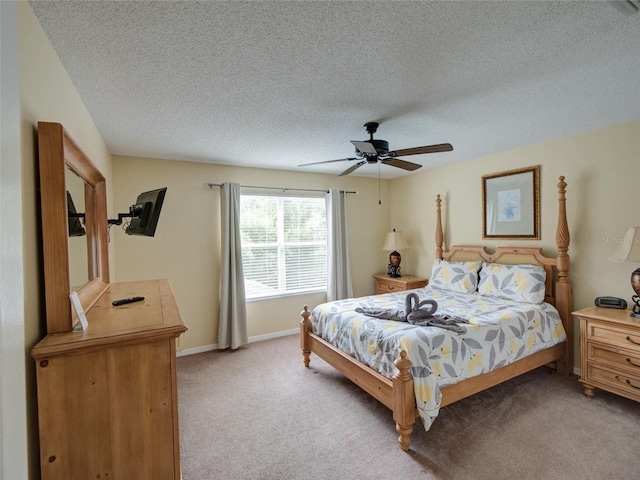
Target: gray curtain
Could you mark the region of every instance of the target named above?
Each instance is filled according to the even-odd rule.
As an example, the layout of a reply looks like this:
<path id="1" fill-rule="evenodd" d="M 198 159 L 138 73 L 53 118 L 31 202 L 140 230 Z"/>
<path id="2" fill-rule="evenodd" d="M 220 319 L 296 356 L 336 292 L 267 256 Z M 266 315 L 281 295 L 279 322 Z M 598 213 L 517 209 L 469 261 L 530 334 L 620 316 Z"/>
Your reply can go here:
<path id="1" fill-rule="evenodd" d="M 240 230 L 240 184 L 234 183 L 223 183 L 222 188 L 221 211 L 222 227 L 222 257 L 221 290 L 219 324 L 218 335 L 218 345 L 220 349 L 232 348 L 236 349 L 243 345 L 248 344 L 248 334 L 245 293 Z"/>
<path id="2" fill-rule="evenodd" d="M 328 249 L 327 253 L 328 263 L 327 273 L 328 277 L 327 286 L 327 301 L 339 300 L 353 297 L 350 268 L 347 227 L 346 198 L 346 192 L 332 188 L 326 195 L 327 217 L 327 237 Z"/>

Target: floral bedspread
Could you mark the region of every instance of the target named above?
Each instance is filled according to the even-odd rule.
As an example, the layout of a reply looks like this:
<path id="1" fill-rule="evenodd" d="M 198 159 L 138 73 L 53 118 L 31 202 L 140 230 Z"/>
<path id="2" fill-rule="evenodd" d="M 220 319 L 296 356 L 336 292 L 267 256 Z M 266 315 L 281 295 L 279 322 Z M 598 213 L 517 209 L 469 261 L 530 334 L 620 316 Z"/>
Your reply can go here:
<path id="1" fill-rule="evenodd" d="M 521 358 L 564 341 L 566 335 L 557 310 L 550 304 L 519 303 L 481 295 L 457 293 L 428 287 L 415 290 L 336 301 L 318 305 L 312 312 L 312 331 L 332 344 L 386 377 L 391 378 L 397 371 L 393 362 L 398 356 L 401 349 L 406 350 L 413 365 L 411 372 L 414 379 L 416 403 L 426 430 L 430 428 L 439 411 L 441 400 L 440 388 L 501 367 Z M 405 322 L 377 319 L 355 312 L 358 307 L 404 309 L 406 294 L 418 293 L 420 300 L 433 299 L 439 304 L 435 315 L 448 315 L 467 319 L 469 323 L 463 324 L 467 333 L 460 333 L 433 326 L 415 326 Z"/>

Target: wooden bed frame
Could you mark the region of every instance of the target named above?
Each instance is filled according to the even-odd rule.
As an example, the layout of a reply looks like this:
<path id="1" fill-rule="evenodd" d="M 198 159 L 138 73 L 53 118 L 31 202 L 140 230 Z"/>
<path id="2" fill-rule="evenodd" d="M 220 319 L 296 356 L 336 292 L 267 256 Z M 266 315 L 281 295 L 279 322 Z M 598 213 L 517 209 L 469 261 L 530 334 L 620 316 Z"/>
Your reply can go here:
<path id="1" fill-rule="evenodd" d="M 570 262 L 568 251 L 570 237 L 566 217 L 565 177 L 561 176 L 557 185 L 559 209 L 556 239 L 558 253 L 556 257 L 545 257 L 540 248 L 498 247 L 492 255 L 481 246 L 452 246 L 448 252 L 443 252 L 443 234 L 441 218 L 440 195 L 437 195 L 436 258 L 455 261 L 483 260 L 487 262 L 510 264 L 534 264 L 542 266 L 547 272 L 545 301 L 554 305 L 558 310 L 567 335 L 565 342 L 523 358 L 511 364 L 481 375 L 464 380 L 456 384 L 442 388 L 442 407 L 484 390 L 541 366 L 550 364 L 561 374 L 569 376 L 573 370 L 572 349 L 573 340 L 572 315 L 572 286 L 568 277 Z M 395 364 L 399 372 L 390 379 L 385 377 L 341 351 L 312 332 L 309 308 L 305 305 L 301 314 L 303 318 L 300 325 L 300 343 L 305 366 L 309 367 L 311 351 L 316 354 L 386 406 L 392 410 L 401 449 L 408 451 L 414 422 L 419 416 L 415 401 L 413 379 L 410 374 L 411 363 L 405 351 L 400 351 Z"/>

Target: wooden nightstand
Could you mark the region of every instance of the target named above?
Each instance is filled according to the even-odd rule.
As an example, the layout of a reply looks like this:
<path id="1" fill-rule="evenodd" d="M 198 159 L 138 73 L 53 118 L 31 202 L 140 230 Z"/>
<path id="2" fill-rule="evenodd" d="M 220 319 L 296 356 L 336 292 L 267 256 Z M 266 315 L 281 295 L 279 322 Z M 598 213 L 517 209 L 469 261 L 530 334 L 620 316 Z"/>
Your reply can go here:
<path id="1" fill-rule="evenodd" d="M 429 279 L 421 277 L 405 276 L 394 278 L 390 277 L 387 275 L 382 274 L 378 275 L 374 275 L 376 282 L 376 294 L 381 294 L 402 291 L 423 287 L 427 285 Z"/>
<path id="2" fill-rule="evenodd" d="M 626 397 L 633 400 L 640 401 L 640 320 L 629 316 L 629 310 L 610 309 L 595 307 L 590 307 L 572 313 L 580 319 L 581 365 L 581 377 L 580 381 L 584 387 L 584 393 L 589 397 L 593 396 L 595 387 Z"/>

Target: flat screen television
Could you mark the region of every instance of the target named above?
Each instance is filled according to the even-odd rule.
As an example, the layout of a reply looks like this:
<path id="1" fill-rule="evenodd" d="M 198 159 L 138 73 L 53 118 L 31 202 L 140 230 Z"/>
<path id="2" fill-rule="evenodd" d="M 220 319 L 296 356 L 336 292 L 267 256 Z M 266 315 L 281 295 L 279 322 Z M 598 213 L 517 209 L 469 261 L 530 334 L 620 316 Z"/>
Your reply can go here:
<path id="1" fill-rule="evenodd" d="M 133 216 L 125 232 L 130 235 L 154 236 L 165 196 L 167 188 L 162 188 L 142 193 L 137 197 L 136 204 L 131 207 L 131 212 Z"/>
<path id="2" fill-rule="evenodd" d="M 86 235 L 86 230 L 80 218 L 84 218 L 84 213 L 78 213 L 72 199 L 71 194 L 67 190 L 67 200 L 68 222 L 68 233 L 70 237 L 82 236 Z"/>

